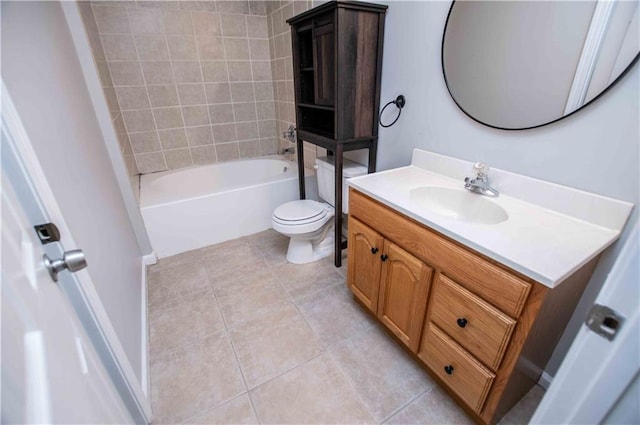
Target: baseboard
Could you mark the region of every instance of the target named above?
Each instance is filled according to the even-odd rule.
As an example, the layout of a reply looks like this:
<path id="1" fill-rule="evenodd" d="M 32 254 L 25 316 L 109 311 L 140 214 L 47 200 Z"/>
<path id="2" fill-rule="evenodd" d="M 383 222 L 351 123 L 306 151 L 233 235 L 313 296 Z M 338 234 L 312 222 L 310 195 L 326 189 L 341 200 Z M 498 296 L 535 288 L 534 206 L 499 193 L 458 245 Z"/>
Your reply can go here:
<path id="1" fill-rule="evenodd" d="M 153 252 L 152 254 L 142 257 L 141 288 L 141 383 L 142 389 L 146 397 L 149 399 L 150 391 L 149 362 L 148 352 L 149 348 L 148 343 L 148 309 L 147 311 L 148 299 L 147 272 L 147 266 L 150 260 L 154 261 L 150 264 L 154 264 L 157 262 L 157 258 Z"/>
<path id="2" fill-rule="evenodd" d="M 143 266 L 147 266 L 156 264 L 158 260 L 158 258 L 154 250 L 151 253 L 146 255 L 142 257 L 143 261 Z"/>
<path id="3" fill-rule="evenodd" d="M 538 385 L 542 387 L 547 391 L 553 381 L 553 377 L 547 373 L 548 372 L 543 371 L 538 381 Z"/>

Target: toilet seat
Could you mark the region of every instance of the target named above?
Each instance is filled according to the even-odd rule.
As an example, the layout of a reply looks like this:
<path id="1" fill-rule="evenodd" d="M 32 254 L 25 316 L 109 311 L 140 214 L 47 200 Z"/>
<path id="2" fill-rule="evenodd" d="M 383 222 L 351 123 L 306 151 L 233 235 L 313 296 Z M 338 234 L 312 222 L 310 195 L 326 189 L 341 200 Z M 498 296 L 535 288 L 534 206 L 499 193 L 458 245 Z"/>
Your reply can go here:
<path id="1" fill-rule="evenodd" d="M 289 235 L 298 235 L 313 232 L 322 228 L 334 215 L 334 210 L 330 205 L 311 200 L 298 200 L 286 203 L 276 208 L 272 216 L 272 227 L 278 232 Z"/>
<path id="2" fill-rule="evenodd" d="M 292 226 L 309 224 L 324 219 L 328 213 L 327 210 L 326 205 L 312 200 L 299 200 L 288 202 L 276 208 L 273 214 L 273 221 L 283 225 L 292 225 Z"/>

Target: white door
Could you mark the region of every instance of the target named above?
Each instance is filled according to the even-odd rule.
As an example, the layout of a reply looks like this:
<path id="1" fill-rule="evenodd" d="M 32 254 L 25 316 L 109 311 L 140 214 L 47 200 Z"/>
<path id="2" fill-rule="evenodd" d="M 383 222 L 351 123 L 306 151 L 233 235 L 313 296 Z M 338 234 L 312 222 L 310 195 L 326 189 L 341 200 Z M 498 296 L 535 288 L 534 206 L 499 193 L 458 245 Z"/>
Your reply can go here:
<path id="1" fill-rule="evenodd" d="M 24 186 L 14 189 L 15 179 L 10 180 L 3 168 L 1 192 L 2 199 L 1 274 L 1 356 L 2 360 L 0 409 L 2 423 L 52 423 L 56 424 L 79 423 L 132 423 L 133 421 L 85 333 L 73 309 L 57 284 L 53 282 L 43 264 L 44 250 L 26 213 L 22 198 L 16 195 L 16 191 L 25 190 Z"/>
<path id="2" fill-rule="evenodd" d="M 566 423 L 640 423 L 640 409 L 637 394 L 640 362 L 640 227 L 636 224 L 620 254 L 595 302 L 599 305 L 611 308 L 620 318 L 610 315 L 603 328 L 609 335 L 616 333 L 612 340 L 599 335 L 583 326 L 562 363 L 549 389 L 531 420 L 532 424 Z"/>

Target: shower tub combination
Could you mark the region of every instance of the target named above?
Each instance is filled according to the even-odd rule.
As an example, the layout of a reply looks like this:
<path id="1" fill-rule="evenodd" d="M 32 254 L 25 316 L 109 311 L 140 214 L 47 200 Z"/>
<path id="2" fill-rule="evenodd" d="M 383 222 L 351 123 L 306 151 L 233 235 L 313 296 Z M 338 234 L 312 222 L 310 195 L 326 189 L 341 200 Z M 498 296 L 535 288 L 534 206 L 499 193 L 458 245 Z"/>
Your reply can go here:
<path id="1" fill-rule="evenodd" d="M 298 199 L 298 177 L 297 164 L 279 156 L 266 157 L 199 166 L 171 171 L 142 175 L 140 199 L 142 216 L 153 248 L 157 256 L 161 258 L 259 232 L 271 228 L 271 215 L 276 207 L 286 202 Z M 312 170 L 305 170 L 307 193 L 313 196 L 315 181 Z"/>

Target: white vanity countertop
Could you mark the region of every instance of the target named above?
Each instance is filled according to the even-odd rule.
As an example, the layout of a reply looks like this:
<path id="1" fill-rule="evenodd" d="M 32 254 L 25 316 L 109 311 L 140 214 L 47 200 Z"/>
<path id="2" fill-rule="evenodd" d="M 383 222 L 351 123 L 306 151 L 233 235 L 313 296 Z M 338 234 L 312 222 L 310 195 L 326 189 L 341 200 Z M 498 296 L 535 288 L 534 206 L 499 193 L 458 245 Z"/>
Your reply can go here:
<path id="1" fill-rule="evenodd" d="M 473 223 L 437 213 L 416 201 L 410 190 L 420 187 L 429 186 L 464 190 L 464 176 L 474 177 L 473 163 L 416 149 L 410 166 L 403 167 L 349 179 L 348 184 L 356 189 L 411 218 L 547 286 L 553 288 L 602 251 L 617 239 L 631 211 L 633 204 L 559 185 L 495 169 L 489 170 L 489 184 L 501 192 L 499 198 L 486 198 L 503 208 L 508 214 L 508 219 L 496 224 Z"/>

